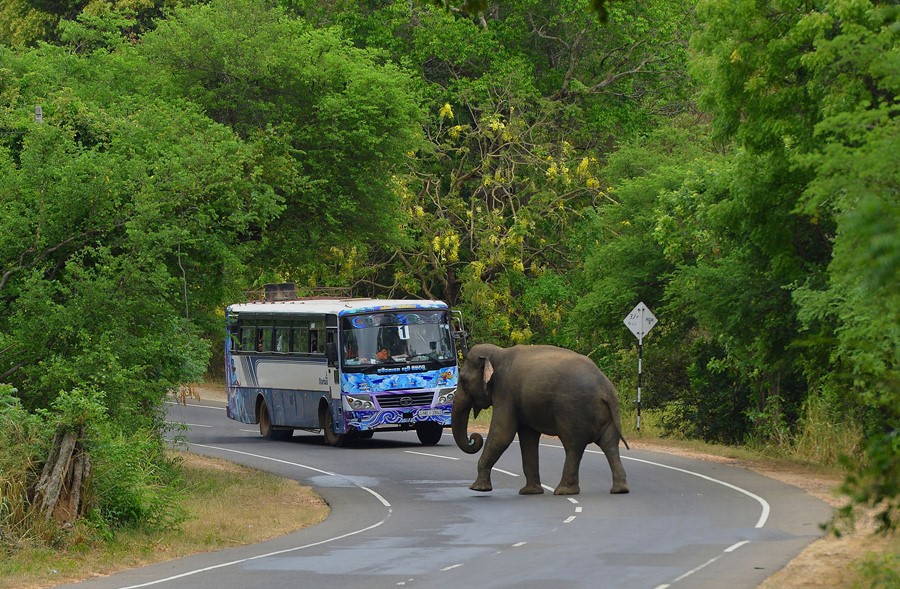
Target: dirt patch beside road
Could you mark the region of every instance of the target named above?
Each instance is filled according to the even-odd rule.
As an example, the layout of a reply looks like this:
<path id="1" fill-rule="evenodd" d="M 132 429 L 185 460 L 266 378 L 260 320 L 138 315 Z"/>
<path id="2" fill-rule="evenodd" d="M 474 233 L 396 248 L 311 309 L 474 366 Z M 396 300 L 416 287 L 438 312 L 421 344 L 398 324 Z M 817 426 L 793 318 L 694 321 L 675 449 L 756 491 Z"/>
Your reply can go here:
<path id="1" fill-rule="evenodd" d="M 900 551 L 900 540 L 896 535 L 888 537 L 875 535 L 875 524 L 871 513 L 862 513 L 853 531 L 837 538 L 829 532 L 808 546 L 802 553 L 760 585 L 758 589 L 830 589 L 855 587 L 859 577 L 857 566 L 868 556 Z M 638 440 L 629 442 L 632 447 L 696 459 L 716 462 L 746 468 L 764 476 L 795 486 L 818 498 L 835 508 L 842 507 L 847 499 L 837 496 L 836 490 L 841 482 L 841 476 L 825 474 L 801 467 L 774 461 L 746 460 L 712 455 Z"/>

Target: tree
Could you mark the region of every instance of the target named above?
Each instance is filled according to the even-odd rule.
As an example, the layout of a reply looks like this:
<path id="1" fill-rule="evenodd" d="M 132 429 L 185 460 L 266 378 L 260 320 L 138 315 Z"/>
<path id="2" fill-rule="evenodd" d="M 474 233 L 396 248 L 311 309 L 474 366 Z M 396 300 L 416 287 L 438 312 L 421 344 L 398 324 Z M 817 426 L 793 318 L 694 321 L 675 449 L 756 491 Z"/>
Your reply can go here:
<path id="1" fill-rule="evenodd" d="M 900 498 L 900 373 L 897 362 L 900 339 L 900 271 L 900 156 L 896 150 L 900 129 L 896 115 L 900 60 L 896 27 L 897 8 L 884 3 L 830 2 L 826 14 L 809 15 L 802 24 L 815 30 L 814 51 L 803 58 L 811 73 L 810 84 L 817 88 L 822 120 L 814 127 L 815 147 L 797 158 L 816 172 L 805 193 L 804 210 L 810 215 L 834 218 L 834 248 L 826 286 L 807 285 L 795 292 L 806 328 L 815 333 L 832 328 L 827 369 L 815 371 L 823 383 L 824 394 L 834 401 L 850 391 L 859 406 L 868 407 L 867 461 L 861 465 L 852 464 L 845 490 L 858 502 L 878 507 L 882 529 L 896 529 Z"/>
<path id="2" fill-rule="evenodd" d="M 111 55 L 106 49 L 80 56 L 48 46 L 19 54 L 1 48 L 4 67 L 0 146 L 0 327 L 0 380 L 14 386 L 24 410 L 41 415 L 61 432 L 80 431 L 78 440 L 62 435 L 56 439 L 64 448 L 81 447 L 92 451 L 95 470 L 119 490 L 99 488 L 95 496 L 101 510 L 125 496 L 139 504 L 114 517 L 118 523 L 147 523 L 162 512 L 141 503 L 165 496 L 170 480 L 161 475 L 151 483 L 129 468 L 143 463 L 145 474 L 169 472 L 163 450 L 164 399 L 176 384 L 200 379 L 208 364 L 209 344 L 196 335 L 242 274 L 241 248 L 252 226 L 265 225 L 280 209 L 274 191 L 256 178 L 261 154 L 187 101 L 142 95 L 133 83 L 147 63 L 126 49 Z M 89 406 L 104 419 L 85 428 L 81 411 L 64 420 L 65 406 Z M 49 476 L 37 489 L 53 501 L 54 477 Z M 43 107 L 43 122 L 33 120 L 35 103 Z M 147 485 L 141 492 L 127 485 Z"/>
<path id="3" fill-rule="evenodd" d="M 119 34 L 124 34 L 133 39 L 143 32 L 152 28 L 154 19 L 162 17 L 165 10 L 181 3 L 170 0 L 68 0 L 64 1 L 48 0 L 7 0 L 0 8 L 0 44 L 16 47 L 33 46 L 41 42 L 58 43 L 64 39 L 67 26 L 79 26 L 100 20 L 115 28 Z"/>
<path id="4" fill-rule="evenodd" d="M 842 419 L 862 412 L 868 423 L 867 460 L 856 465 L 848 481 L 857 500 L 882 506 L 882 522 L 887 529 L 895 526 L 898 490 L 898 421 L 896 284 L 898 275 L 897 202 L 896 109 L 898 58 L 895 6 L 863 0 L 825 0 L 798 7 L 795 3 L 772 0 L 765 2 L 703 2 L 700 13 L 704 25 L 696 39 L 705 86 L 705 103 L 715 115 L 714 124 L 722 137 L 734 137 L 744 150 L 735 170 L 737 194 L 746 194 L 738 203 L 739 225 L 771 262 L 767 276 L 791 298 L 790 331 L 805 330 L 789 344 L 803 355 L 795 361 L 815 390 L 846 409 L 849 391 L 852 411 L 839 411 Z"/>
<path id="5" fill-rule="evenodd" d="M 177 10 L 157 30 L 145 36 L 140 52 L 177 81 L 178 91 L 203 108 L 210 116 L 262 150 L 269 163 L 261 169 L 261 179 L 274 187 L 285 203 L 285 212 L 266 231 L 259 271 L 273 269 L 285 278 L 295 277 L 300 267 L 317 267 L 320 252 L 333 247 L 396 239 L 399 202 L 390 179 L 413 146 L 421 112 L 408 75 L 389 63 L 383 63 L 377 53 L 349 47 L 336 29 L 316 30 L 259 0 L 217 0 L 207 5 Z"/>
<path id="6" fill-rule="evenodd" d="M 465 14 L 476 14 L 487 10 L 490 3 L 488 0 L 464 0 L 461 5 L 457 6 L 449 0 L 431 0 L 431 2 L 446 9 L 450 9 Z M 600 22 L 607 23 L 609 16 L 608 8 L 612 0 L 591 0 L 590 5 Z"/>
<path id="7" fill-rule="evenodd" d="M 575 1 L 546 4 L 527 1 L 508 2 L 476 19 L 415 4 L 345 2 L 341 11 L 311 0 L 282 3 L 312 22 L 324 25 L 339 24 L 359 47 L 384 49 L 394 61 L 415 69 L 432 116 L 423 127 L 423 143 L 396 182 L 404 199 L 407 241 L 381 248 L 340 248 L 343 264 L 335 261 L 333 273 L 366 294 L 399 292 L 443 298 L 464 308 L 476 332 L 473 336 L 499 342 L 566 341 L 562 320 L 575 295 L 569 276 L 580 258 L 569 235 L 579 217 L 604 198 L 599 172 L 603 155 L 617 135 L 630 135 L 650 125 L 655 112 L 674 103 L 686 79 L 675 75 L 686 45 L 680 2 L 626 7 L 615 14 L 617 26 L 604 28 Z M 633 109 L 623 115 L 623 104 Z"/>

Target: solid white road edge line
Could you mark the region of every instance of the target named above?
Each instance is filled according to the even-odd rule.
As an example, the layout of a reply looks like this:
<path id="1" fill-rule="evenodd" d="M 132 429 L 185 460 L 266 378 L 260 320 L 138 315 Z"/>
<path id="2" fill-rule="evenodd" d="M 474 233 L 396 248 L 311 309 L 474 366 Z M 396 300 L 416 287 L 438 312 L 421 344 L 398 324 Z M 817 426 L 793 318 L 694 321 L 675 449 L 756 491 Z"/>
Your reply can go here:
<path id="1" fill-rule="evenodd" d="M 765 525 L 771 511 L 770 506 L 763 498 L 747 490 L 727 482 L 699 473 L 642 459 L 622 456 L 623 459 L 639 462 L 684 473 L 712 482 L 716 483 L 741 493 L 757 501 L 761 506 L 761 514 L 754 527 L 761 528 Z M 587 450 L 591 452 L 602 454 L 603 452 Z"/>
<path id="2" fill-rule="evenodd" d="M 221 411 L 226 411 L 227 407 L 222 407 L 196 404 L 182 405 L 181 403 L 173 401 L 165 401 L 165 404 L 170 405 L 188 406 L 195 407 L 210 409 Z"/>
<path id="3" fill-rule="evenodd" d="M 495 467 L 491 469 L 493 470 L 491 471 L 501 472 L 499 473 L 505 474 L 509 476 L 516 477 L 520 476 L 520 475 L 501 469 Z"/>
<path id="4" fill-rule="evenodd" d="M 424 456 L 457 461 L 461 459 L 456 457 L 445 456 L 434 454 L 419 452 L 406 450 L 403 452 L 407 453 Z"/>
<path id="5" fill-rule="evenodd" d="M 382 496 L 373 490 L 355 483 L 350 478 L 340 474 L 323 470 L 293 462 L 237 450 L 226 448 L 208 445 L 193 443 L 192 446 L 207 448 L 244 455 L 274 462 L 276 462 L 309 470 L 330 476 L 346 479 L 355 486 L 366 491 L 374 496 L 386 507 L 391 508 L 391 504 Z"/>
<path id="6" fill-rule="evenodd" d="M 691 475 L 726 487 L 739 492 L 757 501 L 761 507 L 761 514 L 754 527 L 757 528 L 762 528 L 765 524 L 770 514 L 771 509 L 769 504 L 761 497 L 747 490 L 732 484 L 700 473 L 643 459 L 625 456 L 620 456 L 624 460 L 628 460 L 647 464 Z M 541 446 L 549 447 L 559 449 L 565 449 L 561 446 L 541 443 Z M 603 454 L 603 451 L 586 449 L 585 453 Z"/>
<path id="7" fill-rule="evenodd" d="M 388 514 L 380 521 L 367 527 L 317 542 L 227 562 L 218 564 L 139 584 L 121 587 L 118 589 L 136 589 L 169 582 L 202 573 L 259 559 L 297 551 L 329 543 L 359 534 L 376 528 L 382 525 L 392 513 L 391 504 L 381 495 L 369 488 L 359 485 L 354 485 L 368 492 L 377 498 L 382 504 L 388 508 Z M 190 444 L 194 446 L 235 453 L 298 467 L 331 476 L 346 478 L 341 475 L 297 463 L 222 447 L 199 444 Z"/>

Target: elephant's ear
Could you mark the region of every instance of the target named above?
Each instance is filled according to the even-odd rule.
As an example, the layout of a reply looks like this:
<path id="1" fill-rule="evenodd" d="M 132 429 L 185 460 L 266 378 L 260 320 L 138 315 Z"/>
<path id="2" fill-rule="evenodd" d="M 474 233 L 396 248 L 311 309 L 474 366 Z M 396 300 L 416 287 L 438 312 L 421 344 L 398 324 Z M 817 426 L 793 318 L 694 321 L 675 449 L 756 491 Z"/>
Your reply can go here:
<path id="1" fill-rule="evenodd" d="M 484 359 L 483 376 L 483 384 L 486 390 L 487 390 L 494 372 L 494 369 L 491 362 L 489 358 L 485 357 Z"/>

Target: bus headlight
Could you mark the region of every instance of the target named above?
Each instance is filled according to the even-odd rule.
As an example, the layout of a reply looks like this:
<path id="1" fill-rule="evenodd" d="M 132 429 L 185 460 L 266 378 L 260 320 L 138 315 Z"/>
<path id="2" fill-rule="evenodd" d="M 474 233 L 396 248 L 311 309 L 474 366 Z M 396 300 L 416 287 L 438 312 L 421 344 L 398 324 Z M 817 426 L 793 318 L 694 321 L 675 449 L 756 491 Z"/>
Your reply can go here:
<path id="1" fill-rule="evenodd" d="M 456 392 L 456 388 L 449 388 L 441 390 L 438 399 L 438 404 L 440 405 L 452 403 Z"/>
<path id="2" fill-rule="evenodd" d="M 345 398 L 351 410 L 367 410 L 374 409 L 375 407 L 370 395 L 361 395 L 357 394 L 355 395 L 347 395 Z"/>

